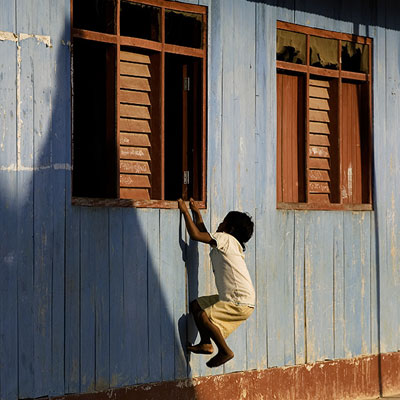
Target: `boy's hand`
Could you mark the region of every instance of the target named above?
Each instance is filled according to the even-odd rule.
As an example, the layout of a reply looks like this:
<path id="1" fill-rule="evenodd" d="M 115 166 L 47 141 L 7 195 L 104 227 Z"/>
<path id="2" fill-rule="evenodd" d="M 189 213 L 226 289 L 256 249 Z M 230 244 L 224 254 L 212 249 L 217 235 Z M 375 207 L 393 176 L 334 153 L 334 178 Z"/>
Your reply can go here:
<path id="1" fill-rule="evenodd" d="M 188 212 L 187 206 L 186 205 L 183 199 L 181 198 L 179 199 L 178 200 L 178 207 L 182 213 Z"/>
<path id="2" fill-rule="evenodd" d="M 189 203 L 191 210 L 197 213 L 199 213 L 199 210 L 193 198 L 190 198 Z"/>

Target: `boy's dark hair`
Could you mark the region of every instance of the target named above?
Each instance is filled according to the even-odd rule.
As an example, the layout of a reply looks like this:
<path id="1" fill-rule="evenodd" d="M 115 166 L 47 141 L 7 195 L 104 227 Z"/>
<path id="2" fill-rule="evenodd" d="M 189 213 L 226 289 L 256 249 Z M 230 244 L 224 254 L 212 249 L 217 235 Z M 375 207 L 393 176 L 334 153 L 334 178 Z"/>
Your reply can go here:
<path id="1" fill-rule="evenodd" d="M 224 220 L 226 223 L 226 232 L 233 236 L 239 241 L 242 246 L 243 250 L 245 250 L 245 243 L 249 241 L 253 234 L 254 224 L 249 214 L 237 211 L 230 211 L 226 216 Z"/>

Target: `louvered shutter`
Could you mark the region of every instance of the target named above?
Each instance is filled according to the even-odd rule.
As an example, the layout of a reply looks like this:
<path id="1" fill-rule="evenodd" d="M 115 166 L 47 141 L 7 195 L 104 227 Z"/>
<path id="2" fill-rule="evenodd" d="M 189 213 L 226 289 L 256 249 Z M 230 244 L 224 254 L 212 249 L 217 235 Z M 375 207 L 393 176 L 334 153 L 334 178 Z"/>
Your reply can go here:
<path id="1" fill-rule="evenodd" d="M 151 112 L 150 95 L 151 89 L 150 58 L 146 55 L 121 50 L 120 57 L 120 91 L 119 95 L 120 105 L 120 198 L 125 198 L 141 200 L 151 198 L 151 142 L 150 138 L 151 132 Z"/>

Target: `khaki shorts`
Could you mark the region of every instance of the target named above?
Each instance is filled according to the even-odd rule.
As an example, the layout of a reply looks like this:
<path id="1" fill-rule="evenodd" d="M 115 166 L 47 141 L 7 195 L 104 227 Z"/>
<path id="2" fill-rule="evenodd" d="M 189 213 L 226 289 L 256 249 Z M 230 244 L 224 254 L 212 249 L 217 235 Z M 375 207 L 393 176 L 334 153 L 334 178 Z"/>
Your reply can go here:
<path id="1" fill-rule="evenodd" d="M 244 305 L 237 305 L 231 302 L 219 300 L 219 295 L 213 295 L 209 296 L 203 296 L 196 299 L 199 305 L 206 313 L 211 322 L 219 328 L 224 338 L 226 338 L 243 322 L 248 319 L 254 310 L 254 308 Z"/>

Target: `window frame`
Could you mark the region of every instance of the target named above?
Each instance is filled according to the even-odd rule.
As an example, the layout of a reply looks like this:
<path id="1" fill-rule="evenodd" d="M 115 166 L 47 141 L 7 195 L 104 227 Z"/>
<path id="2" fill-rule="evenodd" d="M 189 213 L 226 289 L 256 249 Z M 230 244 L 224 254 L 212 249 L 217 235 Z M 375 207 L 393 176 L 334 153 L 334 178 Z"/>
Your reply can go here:
<path id="1" fill-rule="evenodd" d="M 305 124 L 305 147 L 304 151 L 305 161 L 304 170 L 305 202 L 279 202 L 279 192 L 283 189 L 279 175 L 282 171 L 282 163 L 279 152 L 279 142 L 276 147 L 277 155 L 276 208 L 284 210 L 334 210 L 369 211 L 373 210 L 372 165 L 373 144 L 372 137 L 373 133 L 372 124 L 373 119 L 372 96 L 372 49 L 372 38 L 308 27 L 282 21 L 276 21 L 276 29 L 306 34 L 306 57 L 305 64 L 297 64 L 276 59 L 276 76 L 279 71 L 302 74 L 305 78 L 304 88 L 305 92 L 304 104 Z M 368 86 L 368 106 L 369 112 L 367 124 L 368 130 L 367 136 L 368 146 L 367 154 L 368 164 L 368 181 L 369 201 L 361 204 L 345 203 L 341 194 L 339 203 L 308 203 L 308 196 L 308 162 L 310 158 L 308 149 L 309 145 L 308 139 L 310 131 L 309 126 L 309 83 L 311 74 L 313 77 L 332 78 L 338 80 L 338 120 L 337 120 L 339 144 L 338 165 L 340 172 L 342 168 L 342 161 L 340 157 L 343 136 L 341 127 L 342 121 L 342 81 L 346 79 L 359 82 L 366 82 Z M 338 40 L 338 69 L 332 69 L 310 66 L 310 35 L 330 39 Z M 341 57 L 342 41 L 347 41 L 368 46 L 368 73 L 342 70 L 342 61 Z M 338 190 L 340 191 L 342 186 L 342 172 L 339 176 Z"/>
<path id="2" fill-rule="evenodd" d="M 117 163 L 116 172 L 117 198 L 97 198 L 72 196 L 71 201 L 72 205 L 81 206 L 120 207 L 154 208 L 169 209 L 177 208 L 177 202 L 173 200 L 165 200 L 165 177 L 164 172 L 165 150 L 164 132 L 165 118 L 165 54 L 173 54 L 194 57 L 201 61 L 200 77 L 201 81 L 201 98 L 202 104 L 200 116 L 201 122 L 201 148 L 198 153 L 201 158 L 201 176 L 199 180 L 200 198 L 196 203 L 199 208 L 205 209 L 207 205 L 207 116 L 207 94 L 208 42 L 208 10 L 206 6 L 196 5 L 165 0 L 127 0 L 133 3 L 160 8 L 160 41 L 156 41 L 120 35 L 120 20 L 121 0 L 115 0 L 115 30 L 113 34 L 75 28 L 73 22 L 73 0 L 70 0 L 70 13 L 72 48 L 74 39 L 80 39 L 103 43 L 111 44 L 116 46 L 115 71 L 115 141 L 116 145 L 115 151 Z M 161 168 L 161 199 L 139 200 L 120 198 L 120 92 L 120 55 L 122 46 L 159 52 L 161 59 L 160 76 L 161 129 L 161 147 L 159 151 Z M 200 48 L 189 47 L 165 43 L 165 18 L 166 10 L 192 13 L 200 15 L 202 19 L 201 44 Z M 74 133 L 72 124 L 72 138 L 71 155 L 73 160 Z M 73 78 L 71 78 L 71 100 L 73 104 Z M 71 66 L 71 77 L 73 77 L 73 53 L 72 49 Z M 73 121 L 73 105 L 71 117 Z"/>

